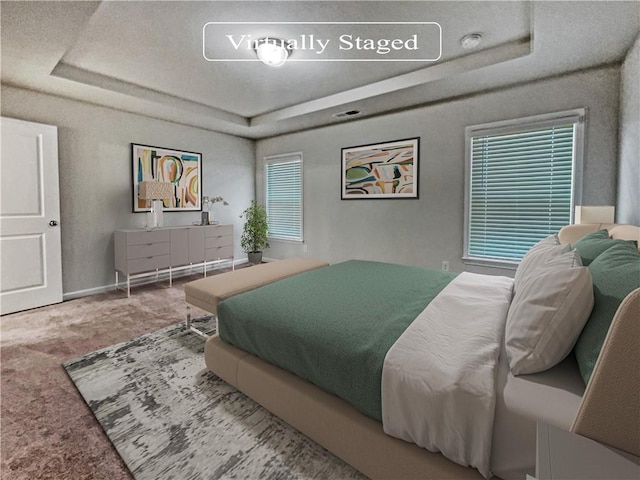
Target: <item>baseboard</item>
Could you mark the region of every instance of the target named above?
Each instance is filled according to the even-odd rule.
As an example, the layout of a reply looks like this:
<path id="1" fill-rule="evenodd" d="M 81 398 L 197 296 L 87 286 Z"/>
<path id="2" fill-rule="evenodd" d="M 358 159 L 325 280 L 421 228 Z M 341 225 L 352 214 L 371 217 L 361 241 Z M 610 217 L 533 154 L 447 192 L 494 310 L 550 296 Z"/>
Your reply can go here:
<path id="1" fill-rule="evenodd" d="M 110 292 L 115 290 L 116 287 L 115 282 L 108 285 L 81 290 L 63 293 L 63 301 L 66 301 L 87 296 Z M 194 267 L 191 269 L 186 269 L 174 272 L 173 271 L 172 278 L 174 279 L 193 274 L 203 274 L 203 267 Z M 155 283 L 157 279 L 154 277 L 135 278 L 131 280 L 131 287 Z M 233 261 L 234 266 L 240 265 L 248 263 L 248 258 L 241 258 Z M 169 277 L 168 272 L 158 274 L 158 281 L 168 281 Z M 206 270 L 211 271 L 210 267 Z M 225 266 L 229 266 L 228 262 Z"/>
<path id="2" fill-rule="evenodd" d="M 115 290 L 115 282 L 114 284 L 98 287 L 70 292 L 63 293 L 63 301 L 66 301 L 87 296 L 94 295 L 111 291 Z"/>

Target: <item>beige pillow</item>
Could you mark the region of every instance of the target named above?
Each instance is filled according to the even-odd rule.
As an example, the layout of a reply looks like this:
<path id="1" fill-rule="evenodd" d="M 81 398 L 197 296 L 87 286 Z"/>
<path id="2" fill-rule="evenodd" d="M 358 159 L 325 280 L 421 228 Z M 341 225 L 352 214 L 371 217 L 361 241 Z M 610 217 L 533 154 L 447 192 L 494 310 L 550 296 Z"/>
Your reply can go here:
<path id="1" fill-rule="evenodd" d="M 570 245 L 560 245 L 557 235 L 551 235 L 535 244 L 525 255 L 520 262 L 515 274 L 514 283 L 514 291 L 518 291 L 518 285 L 523 278 L 528 278 L 533 271 L 543 266 L 553 259 L 558 257 L 570 251 L 571 249 Z"/>
<path id="2" fill-rule="evenodd" d="M 515 375 L 539 372 L 551 368 L 562 360 L 569 354 L 588 319 L 593 305 L 593 288 L 591 275 L 587 267 L 582 266 L 579 254 L 574 250 L 547 260 L 530 271 L 525 278 L 521 275 L 508 313 L 505 338 L 506 350 L 511 372 Z"/>

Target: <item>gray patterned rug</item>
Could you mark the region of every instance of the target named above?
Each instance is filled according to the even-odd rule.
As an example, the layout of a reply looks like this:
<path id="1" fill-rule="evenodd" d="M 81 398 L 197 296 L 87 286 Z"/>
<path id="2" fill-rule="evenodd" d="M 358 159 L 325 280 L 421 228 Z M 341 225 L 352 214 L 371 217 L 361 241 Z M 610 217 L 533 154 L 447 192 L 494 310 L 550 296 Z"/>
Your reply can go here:
<path id="1" fill-rule="evenodd" d="M 235 478 L 246 479 L 348 479 L 365 478 L 361 474 L 207 370 L 204 365 L 203 351 L 204 340 L 185 330 L 184 325 L 175 325 L 141 337 L 91 353 L 64 363 L 64 367 L 136 480 L 186 480 Z M 212 320 L 198 320 L 199 328 L 212 330 Z"/>

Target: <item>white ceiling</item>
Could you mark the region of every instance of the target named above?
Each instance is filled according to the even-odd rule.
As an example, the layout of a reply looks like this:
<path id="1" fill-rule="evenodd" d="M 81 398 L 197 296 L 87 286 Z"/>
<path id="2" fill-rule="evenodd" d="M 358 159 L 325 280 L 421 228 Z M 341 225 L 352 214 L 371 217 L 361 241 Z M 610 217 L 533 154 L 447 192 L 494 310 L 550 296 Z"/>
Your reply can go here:
<path id="1" fill-rule="evenodd" d="M 2 82 L 184 124 L 251 138 L 261 138 L 338 122 L 331 114 L 353 109 L 361 110 L 363 117 L 611 63 L 620 62 L 640 31 L 640 2 L 594 1 L 553 2 L 433 1 L 258 1 L 193 1 L 13 2 L 3 0 L 0 5 L 1 27 Z M 321 37 L 328 27 L 279 25 L 275 22 L 438 22 L 442 29 L 442 56 L 438 62 L 290 62 L 276 69 L 257 62 L 208 62 L 203 56 L 203 26 L 208 22 L 274 22 L 250 27 L 255 38 L 267 34 L 286 39 L 301 31 Z M 483 44 L 471 52 L 461 49 L 459 38 L 471 32 L 483 32 Z M 371 33 L 371 26 L 354 25 L 349 32 Z M 406 39 L 407 26 L 399 24 L 393 33 Z M 218 44 L 207 42 L 207 57 L 215 56 Z M 292 58 L 304 58 L 304 52 L 297 51 Z"/>

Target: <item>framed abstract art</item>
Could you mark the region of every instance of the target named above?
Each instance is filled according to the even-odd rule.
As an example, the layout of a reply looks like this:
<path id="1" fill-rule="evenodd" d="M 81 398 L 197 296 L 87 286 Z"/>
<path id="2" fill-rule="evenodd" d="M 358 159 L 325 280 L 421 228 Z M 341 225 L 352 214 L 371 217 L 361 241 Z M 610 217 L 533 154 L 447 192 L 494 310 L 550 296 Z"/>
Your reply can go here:
<path id="1" fill-rule="evenodd" d="M 419 137 L 375 144 L 343 148 L 342 152 L 341 175 L 341 196 L 342 200 L 361 199 L 385 199 L 418 198 Z"/>
<path id="2" fill-rule="evenodd" d="M 150 208 L 145 200 L 138 199 L 139 184 L 144 181 L 171 182 L 172 197 L 164 200 L 163 211 L 200 211 L 202 207 L 201 191 L 202 173 L 202 155 L 198 153 L 132 143 L 133 212 L 148 212 Z"/>

